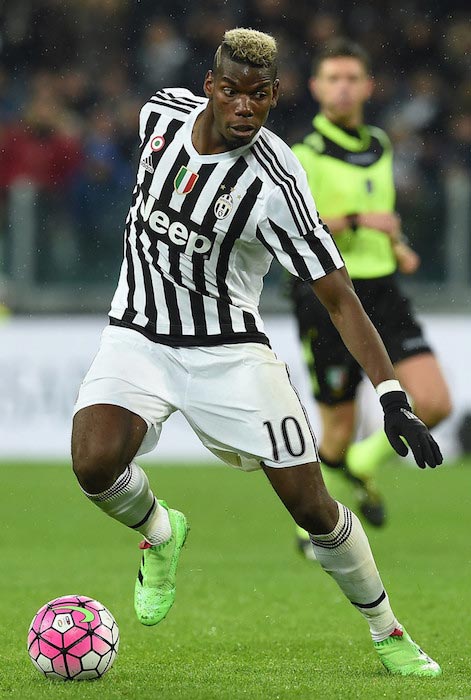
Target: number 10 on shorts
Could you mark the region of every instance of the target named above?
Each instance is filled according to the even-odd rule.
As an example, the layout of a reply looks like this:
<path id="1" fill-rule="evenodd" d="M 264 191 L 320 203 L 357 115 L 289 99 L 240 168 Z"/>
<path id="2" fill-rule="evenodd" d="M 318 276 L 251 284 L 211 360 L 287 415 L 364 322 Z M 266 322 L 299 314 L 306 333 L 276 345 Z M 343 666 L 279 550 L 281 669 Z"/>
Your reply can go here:
<path id="1" fill-rule="evenodd" d="M 303 455 L 306 447 L 304 438 L 301 427 L 295 417 L 291 416 L 287 416 L 281 420 L 279 425 L 271 421 L 265 421 L 263 424 L 267 429 L 271 441 L 273 452 L 273 460 L 278 462 L 280 458 L 278 446 L 280 443 L 280 438 L 283 441 L 287 451 L 293 457 L 299 457 Z"/>

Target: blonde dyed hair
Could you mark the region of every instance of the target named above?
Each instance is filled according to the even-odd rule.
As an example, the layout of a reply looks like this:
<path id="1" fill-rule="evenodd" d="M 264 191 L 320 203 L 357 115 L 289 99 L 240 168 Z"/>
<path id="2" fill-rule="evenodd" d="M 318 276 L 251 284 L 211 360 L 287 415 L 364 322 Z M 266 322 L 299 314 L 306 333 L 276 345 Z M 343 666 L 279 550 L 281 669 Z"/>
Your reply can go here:
<path id="1" fill-rule="evenodd" d="M 214 62 L 214 68 L 218 69 L 221 64 L 223 54 L 228 56 L 231 60 L 252 65 L 258 67 L 273 68 L 276 73 L 277 49 L 276 40 L 270 35 L 256 30 L 243 28 L 237 28 L 226 31 L 221 44 L 216 51 Z"/>

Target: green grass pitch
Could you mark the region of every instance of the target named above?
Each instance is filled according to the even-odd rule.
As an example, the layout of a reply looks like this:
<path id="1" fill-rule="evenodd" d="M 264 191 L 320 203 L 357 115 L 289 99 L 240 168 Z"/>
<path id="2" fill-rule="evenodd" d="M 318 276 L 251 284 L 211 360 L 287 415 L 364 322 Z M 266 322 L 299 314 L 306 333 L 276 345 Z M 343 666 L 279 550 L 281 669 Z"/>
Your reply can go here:
<path id="1" fill-rule="evenodd" d="M 187 513 L 192 528 L 180 562 L 176 602 L 166 621 L 151 629 L 140 626 L 133 614 L 133 587 L 139 559 L 137 535 L 104 516 L 82 496 L 69 469 L 62 465 L 0 464 L 1 491 L 0 568 L 0 697 L 38 700 L 59 698 L 224 700 L 251 699 L 400 698 L 404 700 L 471 698 L 471 622 L 470 618 L 471 550 L 471 463 L 470 459 L 432 471 L 406 468 L 397 463 L 383 470 L 380 481 L 388 497 L 390 520 L 384 531 L 367 531 L 397 616 L 421 645 L 442 664 L 443 676 L 436 680 L 391 678 L 383 671 L 369 641 L 367 625 L 317 565 L 303 560 L 294 549 L 291 521 L 261 473 L 245 475 L 222 466 L 163 466 L 147 468 L 156 493 Z M 46 601 L 69 592 L 96 597 L 113 611 L 121 630 L 121 648 L 114 667 L 101 681 L 72 683 L 46 681 L 31 665 L 25 649 L 27 628 L 35 611 Z"/>

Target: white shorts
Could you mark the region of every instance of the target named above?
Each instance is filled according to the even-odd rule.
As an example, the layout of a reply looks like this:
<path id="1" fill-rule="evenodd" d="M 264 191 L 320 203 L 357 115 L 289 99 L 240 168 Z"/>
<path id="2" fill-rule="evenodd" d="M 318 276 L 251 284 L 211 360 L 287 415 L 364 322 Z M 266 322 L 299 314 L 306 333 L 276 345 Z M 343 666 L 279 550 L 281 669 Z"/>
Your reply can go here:
<path id="1" fill-rule="evenodd" d="M 200 347 L 176 348 L 152 342 L 136 331 L 108 325 L 103 332 L 99 350 L 80 388 L 74 412 L 95 404 L 111 404 L 123 407 L 140 416 L 149 428 L 137 454 L 149 453 L 157 444 L 164 421 L 176 410 L 180 410 L 204 445 L 214 454 L 230 465 L 248 471 L 260 468 L 262 463 L 270 467 L 285 467 L 319 461 L 315 438 L 300 400 L 290 381 L 286 365 L 277 359 L 272 350 L 265 345 L 253 343 Z"/>

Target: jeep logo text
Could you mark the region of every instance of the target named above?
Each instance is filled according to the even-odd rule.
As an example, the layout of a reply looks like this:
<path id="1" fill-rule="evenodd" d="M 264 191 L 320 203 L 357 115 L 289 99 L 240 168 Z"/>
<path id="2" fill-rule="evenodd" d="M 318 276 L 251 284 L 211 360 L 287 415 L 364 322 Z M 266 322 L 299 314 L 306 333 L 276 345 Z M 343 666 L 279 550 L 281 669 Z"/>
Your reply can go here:
<path id="1" fill-rule="evenodd" d="M 212 244 L 209 238 L 189 229 L 182 223 L 178 221 L 171 221 L 170 217 L 163 211 L 157 209 L 153 210 L 156 199 L 151 195 L 149 195 L 147 201 L 143 200 L 140 209 L 140 213 L 144 222 L 148 224 L 149 228 L 158 235 L 166 235 L 173 244 L 184 247 L 184 253 L 190 257 L 195 253 L 202 254 L 210 250 Z"/>

